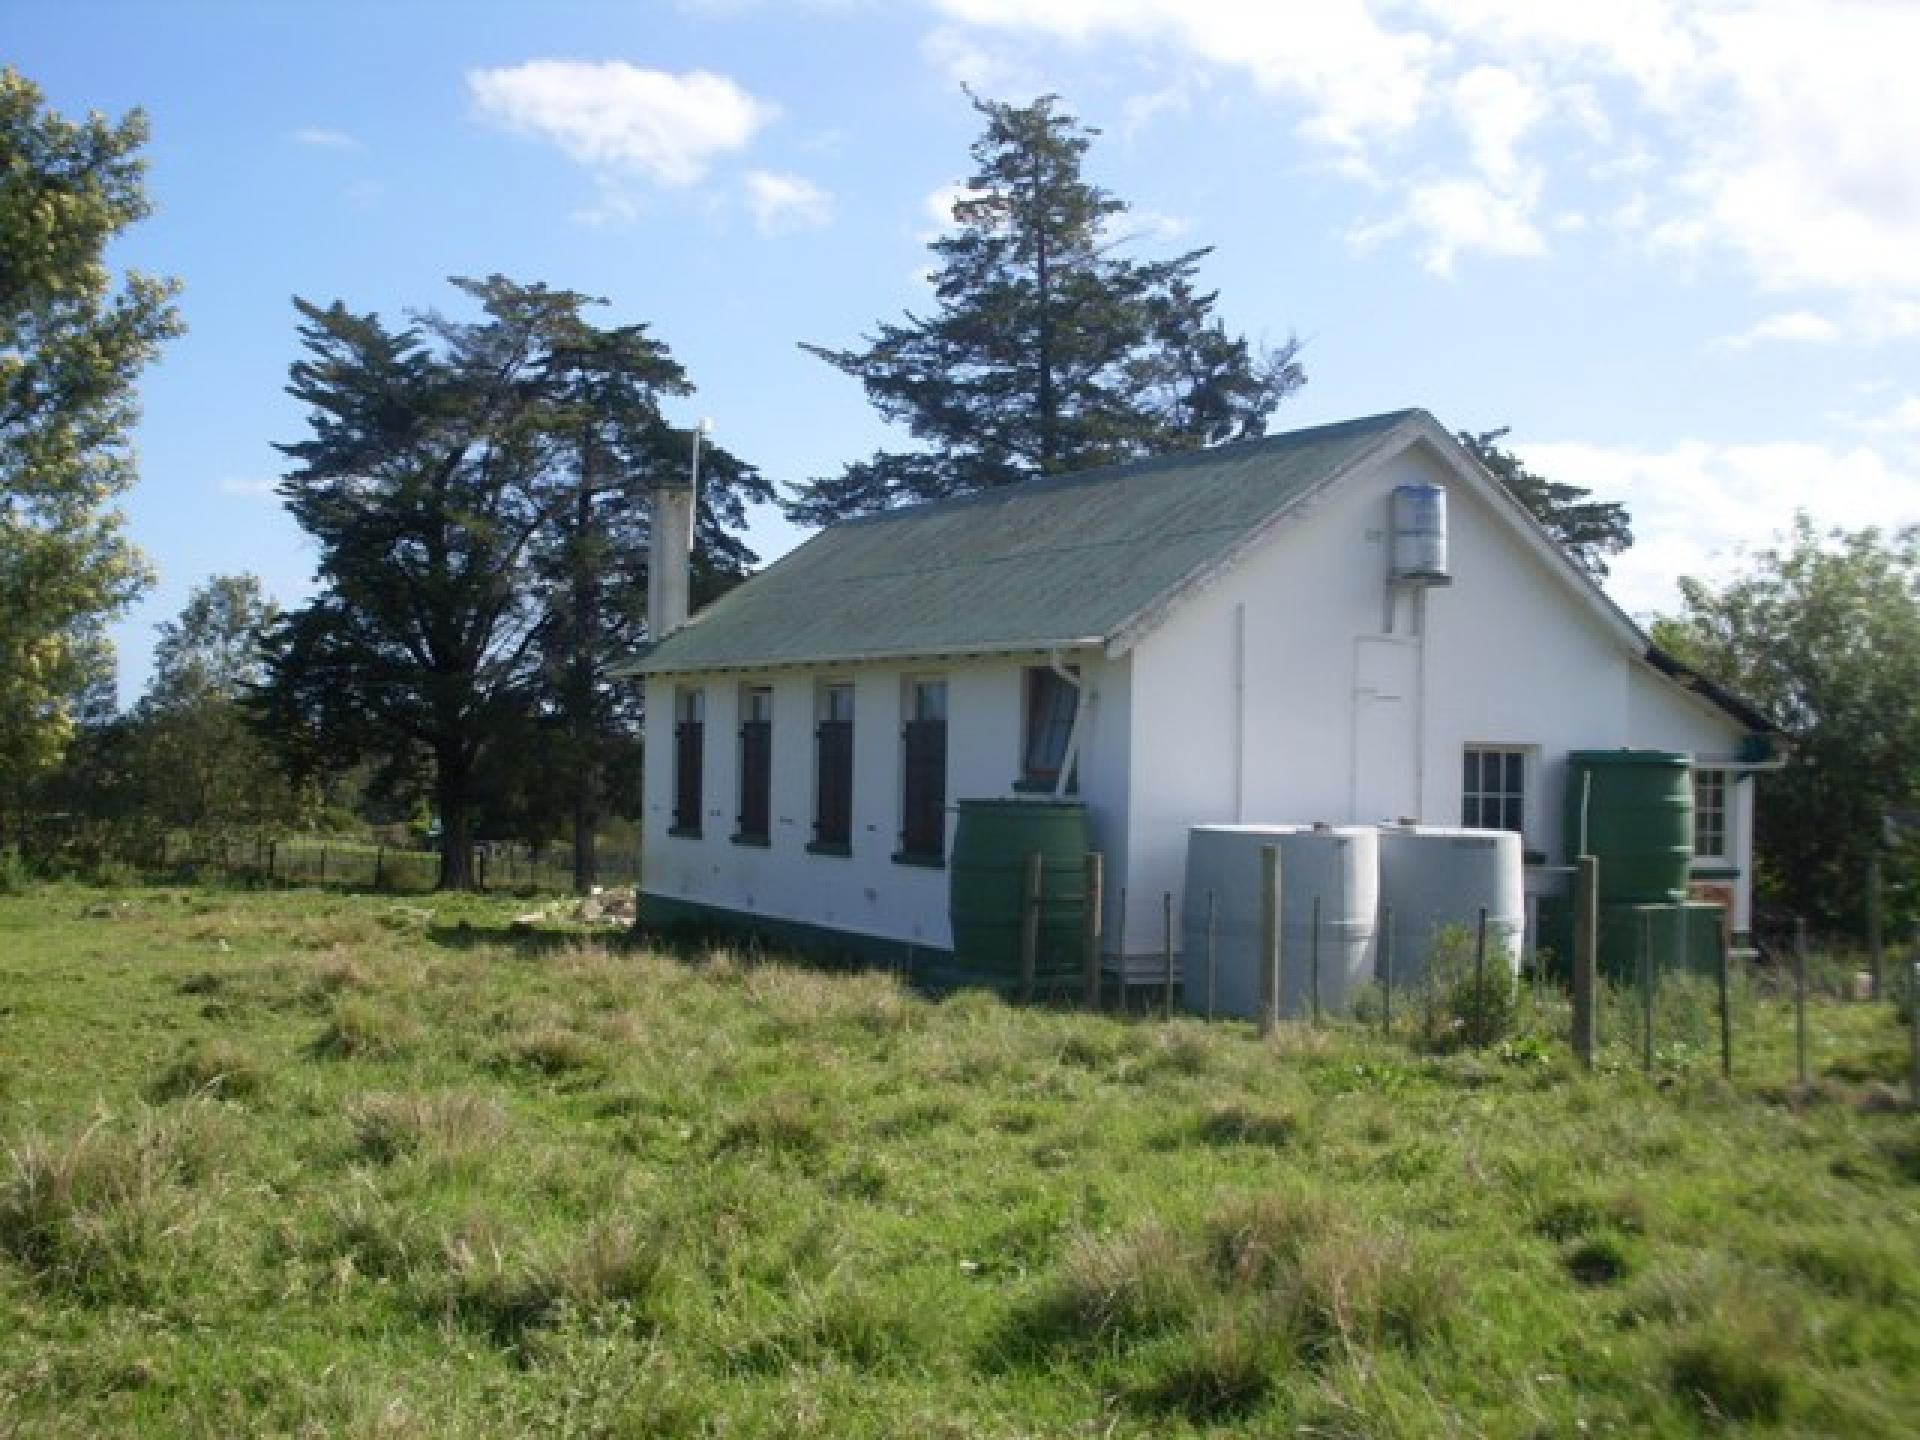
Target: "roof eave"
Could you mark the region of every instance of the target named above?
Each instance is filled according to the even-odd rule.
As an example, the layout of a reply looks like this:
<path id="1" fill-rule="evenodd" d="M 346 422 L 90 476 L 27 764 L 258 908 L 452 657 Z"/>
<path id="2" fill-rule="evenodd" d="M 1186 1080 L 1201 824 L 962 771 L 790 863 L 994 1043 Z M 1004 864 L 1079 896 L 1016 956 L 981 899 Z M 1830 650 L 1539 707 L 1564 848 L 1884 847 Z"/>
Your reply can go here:
<path id="1" fill-rule="evenodd" d="M 825 669 L 863 665 L 903 664 L 918 661 L 942 661 L 973 657 L 988 658 L 1059 651 L 1097 649 L 1108 643 L 1103 635 L 1053 638 L 1039 637 L 988 643 L 973 642 L 950 646 L 929 646 L 793 657 L 769 657 L 752 660 L 724 660 L 701 663 L 652 665 L 643 657 L 620 667 L 621 678 L 651 678 L 657 676 L 706 674 L 783 669 Z"/>

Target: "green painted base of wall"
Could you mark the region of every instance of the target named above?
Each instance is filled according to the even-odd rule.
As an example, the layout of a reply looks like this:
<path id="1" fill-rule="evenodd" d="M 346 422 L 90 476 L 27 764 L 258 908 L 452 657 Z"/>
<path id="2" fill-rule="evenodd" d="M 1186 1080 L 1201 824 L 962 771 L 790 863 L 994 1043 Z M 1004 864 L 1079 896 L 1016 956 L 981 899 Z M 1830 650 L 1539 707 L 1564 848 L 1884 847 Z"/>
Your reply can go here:
<path id="1" fill-rule="evenodd" d="M 636 932 L 675 941 L 724 940 L 736 943 L 756 942 L 764 949 L 792 954 L 815 964 L 853 968 L 877 968 L 900 972 L 917 985 L 930 989 L 991 988 L 1005 993 L 1015 987 L 1004 977 L 963 970 L 955 965 L 952 952 L 891 939 L 643 892 L 637 896 Z M 1054 982 L 1042 978 L 1041 995 L 1077 993 L 1078 982 Z"/>

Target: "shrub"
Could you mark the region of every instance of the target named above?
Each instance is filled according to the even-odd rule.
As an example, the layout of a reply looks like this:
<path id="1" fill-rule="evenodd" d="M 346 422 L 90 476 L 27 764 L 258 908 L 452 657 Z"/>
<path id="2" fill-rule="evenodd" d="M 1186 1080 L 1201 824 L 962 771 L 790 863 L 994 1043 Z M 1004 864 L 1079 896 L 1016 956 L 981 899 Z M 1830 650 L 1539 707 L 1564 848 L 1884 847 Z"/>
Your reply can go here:
<path id="1" fill-rule="evenodd" d="M 1477 932 L 1464 926 L 1453 925 L 1439 928 L 1429 953 L 1427 975 L 1419 997 L 1420 1041 L 1428 1048 L 1443 1052 L 1464 1046 L 1483 1048 L 1512 1034 L 1518 1014 L 1518 998 L 1512 970 L 1506 956 L 1490 936 L 1484 967 L 1476 966 Z"/>
<path id="2" fill-rule="evenodd" d="M 0 848 L 0 895 L 13 896 L 25 893 L 31 883 L 33 876 L 30 868 L 17 847 Z"/>

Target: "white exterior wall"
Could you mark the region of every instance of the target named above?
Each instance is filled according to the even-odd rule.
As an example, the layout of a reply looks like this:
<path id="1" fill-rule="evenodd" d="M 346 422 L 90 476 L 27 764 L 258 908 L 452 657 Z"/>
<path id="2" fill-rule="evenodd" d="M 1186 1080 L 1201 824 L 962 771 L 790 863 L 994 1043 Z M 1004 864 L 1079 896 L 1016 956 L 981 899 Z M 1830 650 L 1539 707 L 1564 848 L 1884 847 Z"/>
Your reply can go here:
<path id="1" fill-rule="evenodd" d="M 908 680 L 943 678 L 948 684 L 947 853 L 951 854 L 956 800 L 1012 796 L 1021 772 L 1024 668 L 1045 656 L 659 677 L 648 679 L 641 893 L 850 932 L 935 950 L 950 949 L 947 869 L 897 863 L 902 789 L 901 731 Z M 809 853 L 814 812 L 816 695 L 826 682 L 852 682 L 855 699 L 851 856 Z M 1081 731 L 1081 768 L 1090 797 L 1126 780 L 1127 662 L 1077 656 L 1094 695 Z M 773 688 L 770 835 L 766 846 L 734 843 L 739 765 L 738 696 L 747 684 Z M 675 691 L 696 686 L 706 692 L 702 833 L 697 837 L 672 835 Z M 1101 801 L 1088 805 L 1095 847 L 1108 848 L 1124 832 L 1112 804 Z"/>
<path id="2" fill-rule="evenodd" d="M 1134 648 L 1128 861 L 1128 952 L 1139 958 L 1158 949 L 1162 892 L 1180 897 L 1187 826 L 1198 822 L 1366 822 L 1405 816 L 1449 826 L 1461 821 L 1463 748 L 1478 743 L 1528 747 L 1525 845 L 1561 865 L 1561 805 L 1569 750 L 1628 746 L 1670 748 L 1719 757 L 1731 756 L 1742 731 L 1652 672 L 1510 528 L 1493 504 L 1420 446 L 1384 465 L 1348 478 L 1285 523 L 1272 540 L 1175 612 Z M 1390 491 L 1410 482 L 1438 483 L 1447 489 L 1451 585 L 1400 595 L 1386 629 Z M 1742 876 L 1735 923 L 1743 921 L 1751 830 L 1729 817 Z M 1552 887 L 1553 877 L 1535 869 L 1529 886 Z M 1751 783 L 1729 789 L 1750 805 Z"/>

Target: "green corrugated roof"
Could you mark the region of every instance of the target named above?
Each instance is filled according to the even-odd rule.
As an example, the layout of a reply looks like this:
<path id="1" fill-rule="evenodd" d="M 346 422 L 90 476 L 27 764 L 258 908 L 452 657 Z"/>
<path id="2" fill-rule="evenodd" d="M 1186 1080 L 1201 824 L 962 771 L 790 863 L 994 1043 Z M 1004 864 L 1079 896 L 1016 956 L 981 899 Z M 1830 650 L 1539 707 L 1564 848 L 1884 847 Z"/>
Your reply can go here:
<path id="1" fill-rule="evenodd" d="M 1184 454 L 1065 476 L 860 518 L 829 527 L 705 610 L 628 669 L 635 674 L 1046 648 L 1106 641 L 1287 506 L 1347 469 L 1411 419 L 1431 424 L 1421 411 L 1402 411 Z"/>

